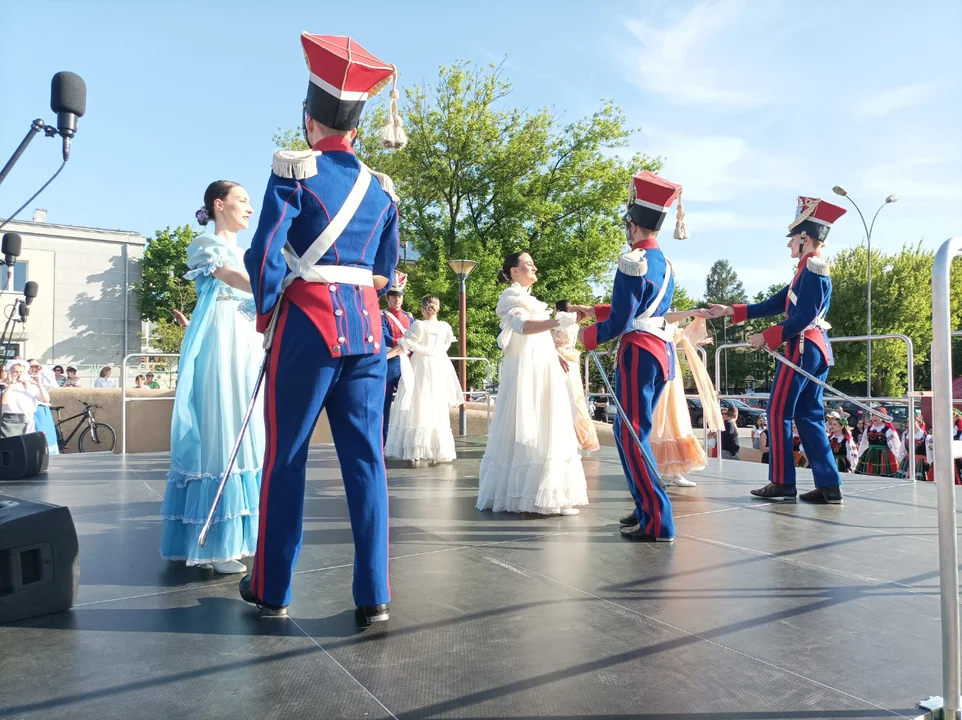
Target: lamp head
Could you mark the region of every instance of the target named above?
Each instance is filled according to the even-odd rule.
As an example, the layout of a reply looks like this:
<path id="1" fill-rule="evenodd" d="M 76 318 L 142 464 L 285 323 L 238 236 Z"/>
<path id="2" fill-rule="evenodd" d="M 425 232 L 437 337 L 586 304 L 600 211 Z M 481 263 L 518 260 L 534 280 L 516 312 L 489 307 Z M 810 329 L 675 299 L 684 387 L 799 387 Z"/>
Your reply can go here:
<path id="1" fill-rule="evenodd" d="M 888 204 L 897 202 L 899 200 L 899 196 L 898 195 L 894 193 L 890 195 L 885 199 L 885 203 Z"/>
<path id="2" fill-rule="evenodd" d="M 453 259 L 448 262 L 449 267 L 460 277 L 467 278 L 478 264 L 477 261 L 462 259 Z"/>
<path id="3" fill-rule="evenodd" d="M 840 196 L 847 197 L 848 194 L 846 189 L 843 186 L 837 185 L 832 188 L 834 193 Z"/>

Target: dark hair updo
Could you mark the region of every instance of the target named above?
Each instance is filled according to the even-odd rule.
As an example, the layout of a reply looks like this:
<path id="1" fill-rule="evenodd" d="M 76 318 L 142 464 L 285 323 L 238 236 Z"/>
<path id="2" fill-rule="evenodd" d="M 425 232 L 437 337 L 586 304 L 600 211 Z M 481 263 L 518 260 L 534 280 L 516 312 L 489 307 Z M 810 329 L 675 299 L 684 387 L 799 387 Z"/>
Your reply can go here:
<path id="1" fill-rule="evenodd" d="M 510 285 L 513 281 L 510 273 L 511 269 L 518 267 L 520 264 L 520 259 L 527 251 L 519 251 L 521 252 L 510 253 L 505 259 L 498 273 L 498 280 L 503 283 Z"/>
<path id="2" fill-rule="evenodd" d="M 555 307 L 557 312 L 569 312 L 570 305 L 570 301 L 567 299 L 557 300 Z"/>
<path id="3" fill-rule="evenodd" d="M 196 213 L 196 217 L 200 226 L 205 226 L 210 222 L 214 220 L 214 202 L 217 200 L 225 200 L 233 188 L 241 185 L 237 182 L 226 180 L 219 180 L 211 183 L 207 188 L 204 194 L 204 206 Z"/>

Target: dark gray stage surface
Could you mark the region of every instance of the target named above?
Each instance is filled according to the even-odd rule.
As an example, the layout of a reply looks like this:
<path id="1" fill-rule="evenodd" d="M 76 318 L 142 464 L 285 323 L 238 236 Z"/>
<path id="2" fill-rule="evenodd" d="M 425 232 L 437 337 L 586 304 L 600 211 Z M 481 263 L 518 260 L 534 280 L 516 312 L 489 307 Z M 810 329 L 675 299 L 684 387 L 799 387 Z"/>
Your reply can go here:
<path id="1" fill-rule="evenodd" d="M 303 539 L 290 620 L 263 620 L 237 596 L 237 579 L 162 562 L 157 551 L 162 527 L 158 516 L 167 466 L 166 455 L 53 457 L 47 478 L 0 484 L 0 493 L 70 506 L 80 535 L 82 587 L 75 610 L 0 627 L 0 717 L 59 718 L 633 718 L 637 719 L 876 718 L 917 715 L 915 703 L 941 690 L 935 487 L 876 477 L 849 479 L 844 506 L 768 505 L 750 500 L 748 490 L 763 483 L 764 466 L 729 461 L 693 476 L 699 487 L 671 490 L 680 535 L 674 545 L 636 544 L 619 538 L 617 519 L 631 508 L 621 469 L 611 449 L 586 460 L 591 506 L 568 518 L 479 513 L 474 508 L 482 439 L 459 441 L 460 460 L 452 466 L 418 469 L 390 468 L 393 616 L 387 627 L 358 632 L 353 625 L 351 533 L 333 448 L 312 451 Z M 811 487 L 810 473 L 801 470 L 801 488 Z"/>

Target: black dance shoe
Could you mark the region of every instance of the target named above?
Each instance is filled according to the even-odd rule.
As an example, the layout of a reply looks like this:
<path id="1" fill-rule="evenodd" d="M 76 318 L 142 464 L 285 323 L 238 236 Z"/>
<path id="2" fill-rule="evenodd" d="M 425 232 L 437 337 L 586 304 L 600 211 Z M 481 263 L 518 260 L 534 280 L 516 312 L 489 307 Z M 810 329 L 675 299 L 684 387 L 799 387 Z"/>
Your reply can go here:
<path id="1" fill-rule="evenodd" d="M 632 513 L 623 517 L 619 521 L 620 526 L 634 526 L 639 524 L 639 521 L 633 511 Z"/>
<path id="2" fill-rule="evenodd" d="M 634 526 L 622 527 L 620 532 L 623 537 L 640 542 L 662 542 L 669 543 L 674 542 L 674 538 L 666 538 L 656 537 L 645 532 L 641 525 L 636 523 Z"/>
<path id="3" fill-rule="evenodd" d="M 246 576 L 240 580 L 239 589 L 241 597 L 244 601 L 257 606 L 262 617 L 287 617 L 288 613 L 287 606 L 275 606 L 264 602 L 256 597 L 251 587 L 251 581 L 250 576 Z"/>
<path id="4" fill-rule="evenodd" d="M 801 495 L 800 499 L 806 502 L 817 504 L 829 504 L 840 505 L 843 501 L 842 494 L 839 486 L 830 486 L 826 487 L 817 488 Z"/>
<path id="5" fill-rule="evenodd" d="M 749 491 L 753 496 L 761 499 L 790 502 L 796 500 L 797 492 L 795 485 L 790 485 L 770 483 L 762 488 Z"/>
<path id="6" fill-rule="evenodd" d="M 355 619 L 358 625 L 366 627 L 378 622 L 384 622 L 389 620 L 389 604 L 381 604 L 374 606 L 357 606 L 355 610 Z"/>

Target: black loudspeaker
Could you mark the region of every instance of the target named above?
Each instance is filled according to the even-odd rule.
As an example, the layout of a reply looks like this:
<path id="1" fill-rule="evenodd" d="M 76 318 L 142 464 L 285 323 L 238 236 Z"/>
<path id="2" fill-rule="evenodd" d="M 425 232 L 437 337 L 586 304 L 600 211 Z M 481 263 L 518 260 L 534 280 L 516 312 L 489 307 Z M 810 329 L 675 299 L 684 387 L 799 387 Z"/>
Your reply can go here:
<path id="1" fill-rule="evenodd" d="M 36 432 L 12 437 L 0 438 L 0 480 L 19 480 L 31 477 L 47 470 L 48 462 L 48 454 L 46 438 L 42 432 Z"/>
<path id="2" fill-rule="evenodd" d="M 79 549 L 77 535 L 70 512 L 66 507 L 22 500 L 0 494 L 0 624 L 69 609 L 74 604 L 79 586 Z"/>

